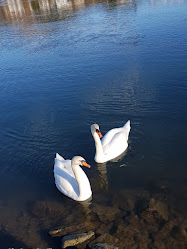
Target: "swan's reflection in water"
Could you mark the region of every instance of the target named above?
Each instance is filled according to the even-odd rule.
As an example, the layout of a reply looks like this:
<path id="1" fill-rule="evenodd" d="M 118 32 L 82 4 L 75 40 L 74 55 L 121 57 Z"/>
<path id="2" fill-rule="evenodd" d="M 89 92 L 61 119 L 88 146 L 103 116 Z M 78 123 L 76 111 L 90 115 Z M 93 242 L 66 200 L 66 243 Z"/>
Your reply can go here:
<path id="1" fill-rule="evenodd" d="M 107 170 L 106 163 L 98 164 L 97 162 L 97 168 L 99 172 L 99 179 L 100 189 L 104 191 L 107 191 L 108 189 L 108 181 Z"/>
<path id="2" fill-rule="evenodd" d="M 126 155 L 127 151 L 127 150 L 122 153 L 122 154 L 110 161 L 105 163 L 97 163 L 97 168 L 99 172 L 100 184 L 100 189 L 103 191 L 108 191 L 109 189 L 109 184 L 107 172 L 107 166 L 108 166 L 113 163 L 118 163 L 117 167 L 122 167 L 127 165 L 121 162 L 125 155 Z"/>
<path id="3" fill-rule="evenodd" d="M 99 188 L 99 192 L 102 192 L 100 191 L 101 189 L 104 196 L 109 190 L 110 188 L 110 182 L 108 178 L 107 167 L 110 167 L 111 169 L 111 166 L 116 167 L 122 167 L 125 165 L 123 159 L 127 152 L 127 150 L 119 156 L 108 162 L 100 164 L 98 163 L 96 163 L 97 168 L 99 175 L 99 182 L 97 179 L 96 185 L 96 189 L 97 187 Z M 95 189 L 92 188 L 93 195 L 87 200 L 78 202 L 78 205 L 81 205 L 82 210 L 84 214 L 84 219 L 85 223 L 90 224 L 90 226 L 93 222 L 93 207 L 94 203 L 92 203 L 92 200 L 94 193 L 96 194 L 94 198 L 96 202 L 98 201 L 100 197 L 96 196 L 97 194 L 97 190 L 94 188 Z M 95 192 L 94 189 L 96 190 Z M 98 185 L 99 183 L 99 187 Z"/>
<path id="4" fill-rule="evenodd" d="M 82 207 L 83 211 L 85 215 L 85 219 L 87 219 L 84 221 L 90 221 L 90 217 L 91 211 L 90 206 L 92 203 L 92 195 L 90 198 L 84 201 L 80 201 L 79 203 Z"/>

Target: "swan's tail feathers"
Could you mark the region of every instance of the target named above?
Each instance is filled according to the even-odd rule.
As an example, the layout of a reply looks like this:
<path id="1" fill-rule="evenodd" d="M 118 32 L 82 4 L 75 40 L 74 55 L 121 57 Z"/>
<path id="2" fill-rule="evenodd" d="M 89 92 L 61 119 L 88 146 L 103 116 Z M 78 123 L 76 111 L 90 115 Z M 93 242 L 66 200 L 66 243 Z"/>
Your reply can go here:
<path id="1" fill-rule="evenodd" d="M 128 138 L 131 127 L 130 124 L 130 120 L 128 120 L 123 127 L 127 138 Z"/>
<path id="2" fill-rule="evenodd" d="M 61 161 L 66 159 L 64 159 L 64 158 L 57 153 L 56 154 L 56 159 L 61 160 Z"/>
<path id="3" fill-rule="evenodd" d="M 131 129 L 130 122 L 130 120 L 128 120 L 127 123 L 129 127 L 129 129 Z"/>
<path id="4" fill-rule="evenodd" d="M 123 127 L 125 128 L 129 128 L 129 132 L 131 127 L 130 124 L 130 120 L 128 120 Z"/>

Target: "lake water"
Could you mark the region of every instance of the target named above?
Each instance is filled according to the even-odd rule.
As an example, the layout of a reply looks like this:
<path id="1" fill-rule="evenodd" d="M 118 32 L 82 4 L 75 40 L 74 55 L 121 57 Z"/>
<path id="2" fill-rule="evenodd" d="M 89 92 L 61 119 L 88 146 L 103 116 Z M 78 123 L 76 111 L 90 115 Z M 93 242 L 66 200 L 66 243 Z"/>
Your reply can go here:
<path id="1" fill-rule="evenodd" d="M 110 1 L 96 0 L 0 0 L 0 111 L 1 115 L 0 150 L 0 229 L 0 240 L 1 248 L 15 247 L 34 248 L 59 248 L 60 242 L 50 237 L 47 231 L 60 227 L 75 226 L 83 223 L 86 215 L 90 222 L 88 227 L 96 232 L 96 237 L 105 232 L 118 239 L 119 248 L 164 248 L 155 244 L 159 241 L 164 243 L 165 237 L 160 238 L 157 234 L 172 220 L 172 228 L 168 238 L 175 248 L 185 248 L 185 234 L 187 225 L 184 221 L 186 216 L 187 166 L 186 148 L 187 128 L 187 15 L 187 2 L 182 0 L 152 0 L 148 1 L 128 0 Z M 75 155 L 82 155 L 92 167 L 84 170 L 90 180 L 93 193 L 92 202 L 86 207 L 67 198 L 56 189 L 53 174 L 54 158 L 56 151 L 65 158 L 71 158 Z M 113 128 L 122 126 L 129 118 L 131 122 L 131 130 L 129 138 L 129 146 L 125 154 L 119 161 L 100 164 L 94 163 L 95 145 L 89 128 L 92 123 L 99 123 L 102 134 Z M 168 210 L 167 218 L 157 209 L 164 222 L 158 221 L 156 231 L 148 230 L 147 244 L 140 246 L 141 239 L 128 244 L 119 239 L 127 236 L 126 226 L 132 226 L 130 231 L 134 231 L 133 220 L 136 215 L 141 223 L 144 210 L 151 209 L 150 199 L 163 204 Z M 115 206 L 118 210 L 115 219 L 109 220 Z M 139 212 L 142 200 L 149 204 Z M 182 229 L 183 233 L 175 234 L 175 227 Z M 107 231 L 100 231 L 102 226 L 108 227 Z M 178 219 L 174 222 L 174 212 Z M 103 209 L 106 217 L 100 214 Z M 142 226 L 138 234 L 144 230 Z"/>

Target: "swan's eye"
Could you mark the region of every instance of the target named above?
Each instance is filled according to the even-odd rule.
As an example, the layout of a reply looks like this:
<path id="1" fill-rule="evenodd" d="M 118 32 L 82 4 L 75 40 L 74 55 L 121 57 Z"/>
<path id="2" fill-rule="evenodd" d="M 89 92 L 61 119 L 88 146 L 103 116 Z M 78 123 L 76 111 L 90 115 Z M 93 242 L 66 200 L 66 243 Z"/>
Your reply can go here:
<path id="1" fill-rule="evenodd" d="M 98 134 L 100 132 L 97 128 L 96 131 Z"/>

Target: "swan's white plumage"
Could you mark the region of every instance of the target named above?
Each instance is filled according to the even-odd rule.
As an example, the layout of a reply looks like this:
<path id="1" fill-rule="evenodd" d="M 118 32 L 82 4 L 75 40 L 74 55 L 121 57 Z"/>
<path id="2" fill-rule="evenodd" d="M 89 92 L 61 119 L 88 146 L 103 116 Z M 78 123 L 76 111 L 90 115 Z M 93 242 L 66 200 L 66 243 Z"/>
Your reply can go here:
<path id="1" fill-rule="evenodd" d="M 82 159 L 83 160 L 85 159 L 84 158 L 77 156 L 77 160 L 79 159 L 79 163 L 76 161 L 75 163 L 72 162 L 75 157 L 71 160 L 66 160 L 58 154 L 56 154 L 55 162 L 54 167 L 54 171 L 55 183 L 58 190 L 70 198 L 77 201 L 82 201 L 86 200 L 90 198 L 92 194 L 90 183 L 86 175 L 79 165 Z"/>
<path id="2" fill-rule="evenodd" d="M 96 148 L 95 161 L 99 163 L 103 163 L 113 159 L 119 156 L 120 155 L 127 149 L 128 145 L 128 138 L 130 130 L 130 121 L 129 119 L 124 126 L 120 128 L 116 128 L 112 129 L 106 133 L 104 137 L 103 137 L 101 141 L 96 131 L 97 128 L 99 131 L 99 127 L 96 123 L 91 126 L 91 131 L 95 141 Z"/>

